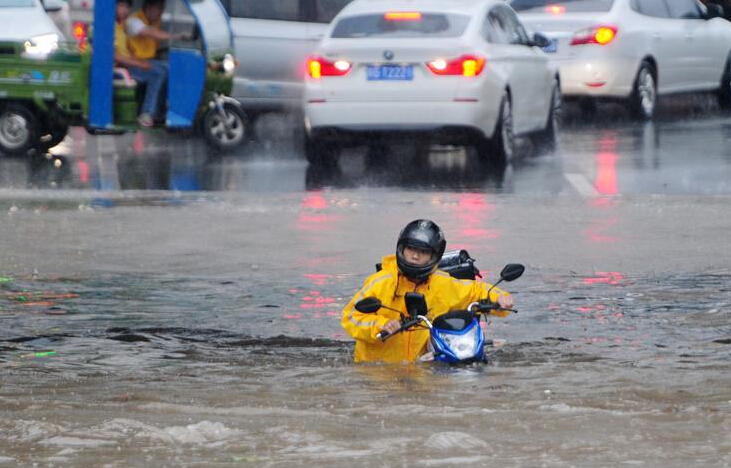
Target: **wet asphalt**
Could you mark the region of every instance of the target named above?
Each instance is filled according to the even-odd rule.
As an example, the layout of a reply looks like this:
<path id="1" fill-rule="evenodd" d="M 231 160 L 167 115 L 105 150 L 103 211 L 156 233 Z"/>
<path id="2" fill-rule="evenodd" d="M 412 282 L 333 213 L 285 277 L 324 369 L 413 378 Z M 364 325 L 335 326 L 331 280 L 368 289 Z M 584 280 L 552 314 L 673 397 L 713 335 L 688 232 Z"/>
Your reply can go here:
<path id="1" fill-rule="evenodd" d="M 381 188 L 398 190 L 475 191 L 494 193 L 552 196 L 566 194 L 579 196 L 656 194 L 675 195 L 694 194 L 721 195 L 731 193 L 731 118 L 720 113 L 713 105 L 711 96 L 665 98 L 653 122 L 639 122 L 629 119 L 621 105 L 601 104 L 593 115 L 585 115 L 572 103 L 565 104 L 559 149 L 553 154 L 536 155 L 528 143 L 520 139 L 516 158 L 504 169 L 483 165 L 469 149 L 457 147 L 432 147 L 427 155 L 414 156 L 413 140 L 380 146 L 375 157 L 364 148 L 344 149 L 338 168 L 310 167 L 303 156 L 300 117 L 293 114 L 265 114 L 257 117 L 250 142 L 230 154 L 217 154 L 195 136 L 168 133 L 161 129 L 118 136 L 90 136 L 81 128 L 72 128 L 69 137 L 49 154 L 24 157 L 0 157 L 0 190 L 70 189 L 114 192 L 145 190 L 251 192 L 295 192 L 324 189 Z"/>

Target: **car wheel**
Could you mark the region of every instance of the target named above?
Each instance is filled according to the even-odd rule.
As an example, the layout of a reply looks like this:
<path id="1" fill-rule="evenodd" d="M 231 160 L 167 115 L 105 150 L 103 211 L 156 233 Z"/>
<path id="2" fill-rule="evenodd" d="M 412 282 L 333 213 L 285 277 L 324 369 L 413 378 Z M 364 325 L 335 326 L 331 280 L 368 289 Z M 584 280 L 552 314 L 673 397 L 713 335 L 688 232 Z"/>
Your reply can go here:
<path id="1" fill-rule="evenodd" d="M 324 142 L 316 138 L 305 136 L 304 150 L 307 161 L 314 166 L 336 166 L 339 153 L 338 148 L 336 144 L 331 142 Z"/>
<path id="2" fill-rule="evenodd" d="M 559 80 L 554 80 L 552 91 L 551 100 L 545 128 L 535 133 L 530 137 L 534 147 L 534 153 L 536 155 L 554 152 L 557 146 L 557 137 L 560 118 L 562 101 Z"/>
<path id="3" fill-rule="evenodd" d="M 10 155 L 24 155 L 30 150 L 37 147 L 39 143 L 39 128 L 38 121 L 32 112 L 24 105 L 17 103 L 9 103 L 0 109 L 0 152 Z"/>
<path id="4" fill-rule="evenodd" d="M 717 94 L 719 107 L 724 110 L 731 110 L 731 56 L 727 61 L 721 81 L 719 90 Z"/>
<path id="5" fill-rule="evenodd" d="M 511 103 L 508 93 L 504 94 L 500 105 L 498 121 L 492 137 L 489 141 L 479 141 L 477 147 L 478 154 L 482 160 L 503 167 L 512 159 L 515 145 L 512 118 L 512 110 Z"/>
<path id="6" fill-rule="evenodd" d="M 643 61 L 640 66 L 629 101 L 630 110 L 635 117 L 645 120 L 649 120 L 653 117 L 657 101 L 657 95 L 656 78 L 653 67 L 647 62 Z"/>
<path id="7" fill-rule="evenodd" d="M 210 109 L 205 115 L 203 119 L 203 133 L 206 140 L 211 146 L 220 151 L 229 151 L 240 145 L 244 141 L 246 136 L 250 132 L 247 129 L 249 122 L 248 118 L 240 106 L 228 102 L 223 105 L 223 114 L 216 108 Z"/>

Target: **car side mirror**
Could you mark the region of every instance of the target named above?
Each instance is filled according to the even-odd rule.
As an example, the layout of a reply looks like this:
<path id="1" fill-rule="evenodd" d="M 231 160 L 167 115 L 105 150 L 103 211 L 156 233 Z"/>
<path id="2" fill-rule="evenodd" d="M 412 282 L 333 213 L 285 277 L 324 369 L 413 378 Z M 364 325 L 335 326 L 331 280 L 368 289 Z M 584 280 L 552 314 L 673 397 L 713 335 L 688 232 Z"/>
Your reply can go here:
<path id="1" fill-rule="evenodd" d="M 533 36 L 530 45 L 541 48 L 545 48 L 551 45 L 551 40 L 547 36 L 539 32 L 533 33 Z"/>
<path id="2" fill-rule="evenodd" d="M 520 264 L 507 264 L 503 269 L 500 274 L 501 280 L 509 282 L 519 278 L 523 274 L 525 269 L 524 265 Z"/>
<path id="3" fill-rule="evenodd" d="M 42 3 L 46 12 L 55 12 L 59 11 L 63 9 L 63 1 L 61 0 L 42 0 Z"/>
<path id="4" fill-rule="evenodd" d="M 374 297 L 367 297 L 355 303 L 355 309 L 363 313 L 374 313 L 378 311 L 382 307 L 382 303 L 378 298 Z"/>
<path id="5" fill-rule="evenodd" d="M 724 18 L 724 8 L 720 5 L 715 4 L 711 3 L 706 3 L 705 5 L 706 9 L 706 13 L 704 17 L 707 20 L 715 18 Z"/>

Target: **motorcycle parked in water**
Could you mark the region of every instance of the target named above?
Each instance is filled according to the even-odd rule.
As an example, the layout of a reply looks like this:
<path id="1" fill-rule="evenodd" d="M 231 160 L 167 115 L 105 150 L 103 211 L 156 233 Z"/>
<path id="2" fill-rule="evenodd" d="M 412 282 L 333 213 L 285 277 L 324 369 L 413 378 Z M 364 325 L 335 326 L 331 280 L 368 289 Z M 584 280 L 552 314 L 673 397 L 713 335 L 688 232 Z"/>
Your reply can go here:
<path id="1" fill-rule="evenodd" d="M 452 364 L 478 362 L 486 362 L 484 334 L 480 326 L 480 319 L 489 315 L 502 316 L 509 313 L 517 313 L 516 309 L 504 309 L 489 299 L 489 292 L 503 281 L 512 281 L 521 277 L 526 267 L 520 264 L 507 264 L 500 273 L 500 280 L 493 285 L 488 292 L 487 298 L 470 304 L 467 309 L 450 311 L 435 318 L 432 323 L 427 317 L 428 307 L 424 296 L 419 293 L 406 293 L 405 300 L 408 316 L 398 311 L 401 315 L 401 327 L 395 334 L 419 326 L 429 329 L 430 335 L 427 352 L 418 359 L 423 362 L 436 361 Z M 377 297 L 367 297 L 355 303 L 355 309 L 363 313 L 375 313 L 384 306 Z M 377 336 L 383 341 L 387 340 L 392 334 L 382 330 Z"/>

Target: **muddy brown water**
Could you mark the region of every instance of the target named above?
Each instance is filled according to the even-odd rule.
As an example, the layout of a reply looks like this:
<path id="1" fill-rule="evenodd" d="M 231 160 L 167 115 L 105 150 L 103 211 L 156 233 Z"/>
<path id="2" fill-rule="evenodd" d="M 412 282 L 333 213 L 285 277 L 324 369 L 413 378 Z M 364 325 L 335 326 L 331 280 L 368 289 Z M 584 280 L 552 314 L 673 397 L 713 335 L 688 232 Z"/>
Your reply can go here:
<path id="1" fill-rule="evenodd" d="M 113 467 L 344 466 L 565 466 L 725 467 L 731 464 L 730 254 L 727 242 L 729 199 L 725 196 L 550 197 L 358 188 L 269 194 L 114 192 L 102 195 L 82 192 L 5 193 L 0 203 L 0 466 Z M 489 282 L 506 262 L 526 263 L 526 275 L 505 288 L 514 292 L 519 314 L 490 322 L 486 338 L 504 340 L 505 345 L 489 348 L 490 364 L 456 368 L 422 365 L 352 365 L 352 343 L 339 326 L 340 309 L 391 246 L 400 227 L 415 216 L 431 217 L 444 226 L 450 248 L 468 248 Z"/>

